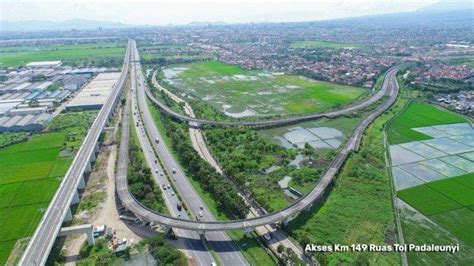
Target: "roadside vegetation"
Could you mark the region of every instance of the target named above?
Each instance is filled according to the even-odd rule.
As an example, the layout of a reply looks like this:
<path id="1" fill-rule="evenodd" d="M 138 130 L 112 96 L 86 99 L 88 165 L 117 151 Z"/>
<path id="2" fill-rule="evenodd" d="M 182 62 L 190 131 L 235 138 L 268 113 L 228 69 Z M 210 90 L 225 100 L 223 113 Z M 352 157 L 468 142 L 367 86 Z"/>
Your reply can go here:
<path id="1" fill-rule="evenodd" d="M 98 238 L 93 246 L 89 246 L 85 243 L 80 252 L 77 265 L 121 265 L 125 262 L 129 261 L 134 255 L 148 253 L 148 252 L 155 258 L 159 265 L 170 265 L 181 266 L 188 265 L 185 255 L 170 244 L 166 242 L 163 235 L 158 235 L 151 238 L 143 240 L 128 247 L 123 251 L 115 253 L 109 248 L 107 239 L 104 237 Z"/>
<path id="2" fill-rule="evenodd" d="M 396 242 L 394 228 L 390 181 L 385 162 L 384 153 L 384 147 L 383 126 L 386 121 L 393 116 L 394 112 L 401 109 L 402 105 L 398 103 L 369 126 L 363 138 L 359 152 L 351 155 L 335 181 L 334 187 L 325 202 L 316 205 L 308 212 L 302 213 L 289 223 L 285 228 L 303 247 L 307 244 L 331 245 L 337 243 L 349 245 L 355 243 L 390 244 Z M 399 264 L 399 255 L 394 253 L 353 252 L 347 253 L 336 253 L 312 253 L 320 263 L 326 265 L 349 264 L 366 264 L 389 265 Z"/>
<path id="3" fill-rule="evenodd" d="M 156 112 L 157 107 L 152 106 L 151 110 L 154 115 L 155 121 L 158 117 L 163 125 L 162 128 L 166 130 L 166 136 L 170 139 L 171 147 L 175 154 L 179 154 L 177 158 L 185 169 L 187 175 L 198 181 L 204 191 L 209 193 L 215 201 L 220 212 L 226 213 L 227 215 L 242 218 L 246 215 L 249 209 L 245 203 L 237 194 L 237 192 L 230 182 L 223 180 L 221 176 L 206 162 L 202 160 L 192 146 L 189 136 L 188 125 L 175 119 L 161 113 Z M 165 99 L 166 104 L 170 106 L 175 106 L 175 108 L 179 108 L 175 102 L 170 99 L 164 93 L 160 93 L 159 97 Z"/>
<path id="4" fill-rule="evenodd" d="M 95 117 L 96 112 L 77 112 L 61 114 L 54 118 L 50 127 L 44 132 L 33 135 L 26 141 L 8 146 L 0 150 L 0 233 L 0 264 L 5 264 L 11 251 L 18 240 L 30 236 L 34 231 L 63 177 L 69 168 L 77 149 L 85 136 L 90 125 Z M 61 127 L 57 126 L 61 121 L 73 120 L 76 122 Z"/>
<path id="5" fill-rule="evenodd" d="M 12 144 L 20 142 L 25 141 L 28 139 L 27 136 L 28 134 L 24 132 L 3 132 L 1 133 L 0 134 L 0 148 L 5 147 Z"/>
<path id="6" fill-rule="evenodd" d="M 138 138 L 132 121 L 130 125 L 129 159 L 128 168 L 128 173 L 127 178 L 130 191 L 135 198 L 141 203 L 147 207 L 157 212 L 166 214 L 168 211 L 165 205 L 161 190 L 152 178 L 151 170 L 147 165 L 142 151 L 139 145 Z"/>

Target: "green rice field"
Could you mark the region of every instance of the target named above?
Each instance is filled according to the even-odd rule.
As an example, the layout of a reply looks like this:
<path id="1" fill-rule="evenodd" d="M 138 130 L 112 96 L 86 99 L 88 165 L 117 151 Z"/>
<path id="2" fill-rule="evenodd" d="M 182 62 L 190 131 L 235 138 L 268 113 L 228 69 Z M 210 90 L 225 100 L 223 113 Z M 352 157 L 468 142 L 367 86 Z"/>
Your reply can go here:
<path id="1" fill-rule="evenodd" d="M 363 46 L 359 44 L 347 44 L 334 42 L 322 41 L 300 41 L 296 42 L 292 42 L 289 47 L 300 48 L 315 47 L 322 48 L 335 49 L 337 50 L 347 48 L 362 48 Z"/>
<path id="2" fill-rule="evenodd" d="M 0 67 L 14 67 L 21 66 L 33 61 L 60 60 L 70 62 L 77 62 L 92 58 L 98 58 L 113 57 L 121 59 L 125 53 L 126 43 L 97 43 L 95 44 L 80 44 L 66 45 L 44 46 L 22 46 L 4 47 L 0 48 Z"/>
<path id="3" fill-rule="evenodd" d="M 26 141 L 8 146 L 0 149 L 0 265 L 5 264 L 17 240 L 31 236 L 59 185 L 63 177 L 67 171 L 73 159 L 74 151 L 65 153 L 63 151 L 74 146 L 70 143 L 81 142 L 94 118 L 95 111 L 60 114 L 54 118 L 52 124 L 47 132 L 33 135 Z M 76 121 L 68 127 L 57 127 L 58 121 Z"/>
<path id="4" fill-rule="evenodd" d="M 436 222 L 441 226 L 468 244 L 474 247 L 474 173 L 465 175 L 436 181 L 403 190 L 397 193 L 400 198 L 422 213 Z"/>
<path id="5" fill-rule="evenodd" d="M 206 61 L 174 66 L 163 71 L 164 80 L 181 90 L 204 100 L 229 116 L 240 117 L 259 115 L 281 115 L 314 113 L 343 105 L 355 100 L 368 91 L 361 88 L 339 85 L 327 82 L 318 81 L 298 76 L 272 72 L 264 70 L 246 70 L 237 66 L 225 64 L 217 61 Z"/>
<path id="6" fill-rule="evenodd" d="M 391 145 L 405 143 L 413 141 L 431 139 L 431 137 L 413 130 L 413 128 L 456 123 L 467 122 L 462 116 L 437 107 L 428 103 L 418 102 L 410 102 L 401 114 L 397 118 L 393 120 L 389 127 L 387 132 L 388 140 Z"/>

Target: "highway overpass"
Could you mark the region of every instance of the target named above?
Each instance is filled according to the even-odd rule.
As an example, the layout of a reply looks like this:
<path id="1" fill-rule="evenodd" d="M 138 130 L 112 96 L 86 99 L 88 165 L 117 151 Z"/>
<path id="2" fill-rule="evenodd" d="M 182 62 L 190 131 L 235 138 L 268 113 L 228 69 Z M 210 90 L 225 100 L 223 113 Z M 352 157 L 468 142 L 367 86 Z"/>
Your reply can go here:
<path id="1" fill-rule="evenodd" d="M 91 164 L 95 159 L 95 154 L 98 150 L 98 139 L 106 124 L 110 119 L 118 102 L 128 74 L 129 67 L 130 49 L 131 41 L 129 41 L 124 59 L 124 63 L 121 74 L 118 80 L 114 85 L 108 99 L 99 112 L 74 159 L 68 171 L 64 177 L 54 197 L 50 203 L 19 262 L 20 265 L 44 265 L 62 225 L 63 221 L 70 219 L 72 216 L 70 209 L 70 205 L 78 202 L 78 197 L 77 190 L 84 187 L 84 174 L 91 170 Z"/>
<path id="2" fill-rule="evenodd" d="M 198 119 L 189 117 L 176 113 L 156 99 L 147 88 L 146 90 L 148 97 L 167 113 L 185 121 L 213 125 L 252 126 L 259 127 L 263 125 L 268 126 L 280 125 L 324 117 L 335 117 L 349 113 L 366 107 L 387 96 L 387 100 L 373 110 L 356 128 L 342 149 L 333 161 L 327 171 L 319 180 L 314 187 L 309 193 L 286 208 L 276 212 L 254 218 L 229 221 L 197 221 L 187 220 L 171 217 L 155 212 L 140 204 L 129 191 L 126 178 L 116 179 L 118 195 L 127 209 L 142 219 L 151 222 L 174 228 L 178 228 L 202 232 L 211 231 L 221 231 L 237 229 L 252 230 L 256 227 L 277 222 L 286 221 L 301 211 L 311 207 L 313 202 L 322 198 L 329 185 L 333 182 L 334 178 L 341 168 L 351 151 L 356 151 L 359 149 L 360 141 L 366 128 L 380 115 L 387 110 L 396 100 L 399 91 L 396 79 L 396 74 L 399 68 L 395 67 L 388 70 L 385 75 L 381 89 L 371 97 L 365 101 L 345 108 L 340 110 L 322 114 L 281 119 L 269 121 L 269 120 L 258 122 L 222 122 Z"/>

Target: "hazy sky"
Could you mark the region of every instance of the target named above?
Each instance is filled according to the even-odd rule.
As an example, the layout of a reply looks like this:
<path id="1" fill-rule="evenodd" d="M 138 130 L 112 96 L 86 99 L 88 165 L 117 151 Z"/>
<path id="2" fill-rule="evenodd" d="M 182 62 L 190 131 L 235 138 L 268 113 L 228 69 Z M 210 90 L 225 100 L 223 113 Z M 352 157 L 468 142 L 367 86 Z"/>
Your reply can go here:
<path id="1" fill-rule="evenodd" d="M 439 0 L 308 0 L 281 1 L 277 0 L 260 0 L 248 1 L 222 0 L 218 1 L 182 0 L 170 1 L 166 0 L 35 0 L 0 0 L 1 20 L 19 21 L 24 20 L 40 20 L 61 21 L 74 18 L 78 18 L 121 22 L 129 24 L 144 24 L 155 25 L 178 24 L 200 21 L 222 21 L 232 23 L 240 22 L 285 21 L 300 21 L 317 20 L 405 11 L 412 11 L 439 1 Z"/>

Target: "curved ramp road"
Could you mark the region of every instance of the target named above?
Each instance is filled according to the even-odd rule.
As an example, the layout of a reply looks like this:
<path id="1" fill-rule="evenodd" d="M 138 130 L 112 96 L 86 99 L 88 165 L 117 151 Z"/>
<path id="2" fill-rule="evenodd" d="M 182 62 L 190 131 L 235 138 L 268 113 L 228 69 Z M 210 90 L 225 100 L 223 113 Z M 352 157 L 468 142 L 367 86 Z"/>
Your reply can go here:
<path id="1" fill-rule="evenodd" d="M 99 137 L 105 125 L 112 114 L 117 103 L 126 79 L 129 67 L 130 50 L 131 42 L 129 41 L 124 59 L 124 63 L 121 74 L 118 80 L 114 85 L 108 99 L 99 112 L 88 133 L 85 138 L 68 171 L 62 181 L 56 193 L 37 228 L 20 260 L 19 265 L 44 265 L 62 224 L 69 210 L 71 203 L 85 172 L 93 158 Z"/>
<path id="2" fill-rule="evenodd" d="M 365 102 L 354 105 L 341 110 L 323 114 L 268 121 L 257 122 L 218 122 L 191 118 L 174 112 L 153 97 L 148 89 L 145 89 L 150 98 L 167 112 L 174 116 L 187 121 L 219 125 L 249 125 L 251 123 L 255 126 L 272 124 L 273 125 L 281 124 L 319 117 L 333 117 L 366 107 L 380 99 L 384 96 L 388 96 L 388 99 L 369 114 L 358 126 L 354 131 L 341 151 L 331 164 L 327 172 L 319 180 L 314 188 L 306 195 L 302 198 L 286 208 L 270 214 L 249 219 L 226 221 L 197 221 L 185 220 L 167 216 L 154 212 L 141 205 L 133 199 L 128 189 L 126 180 L 118 180 L 120 189 L 118 194 L 127 209 L 133 212 L 138 216 L 148 221 L 157 223 L 174 228 L 179 228 L 198 231 L 202 232 L 207 231 L 220 231 L 238 229 L 251 229 L 260 226 L 288 219 L 303 210 L 311 206 L 313 202 L 321 198 L 327 188 L 332 182 L 335 176 L 342 166 L 351 151 L 357 151 L 360 145 L 360 141 L 367 126 L 371 123 L 394 103 L 398 94 L 398 85 L 396 81 L 396 74 L 399 68 L 391 68 L 386 73 L 381 90 Z M 169 157 L 172 157 L 171 152 L 167 149 L 165 145 L 159 145 L 161 149 L 165 149 Z M 155 134 L 161 141 L 163 137 L 156 131 Z M 139 94 L 140 100 L 144 102 L 143 93 Z M 161 158 L 165 161 L 172 161 L 172 158 Z"/>
<path id="3" fill-rule="evenodd" d="M 308 115 L 274 119 L 258 121 L 217 121 L 202 119 L 181 114 L 176 112 L 160 101 L 154 96 L 148 88 L 146 88 L 146 94 L 157 106 L 170 115 L 181 120 L 189 122 L 195 122 L 197 126 L 202 125 L 227 126 L 243 126 L 259 128 L 264 127 L 269 127 L 285 125 L 305 121 L 318 119 L 326 117 L 328 118 L 332 118 L 347 114 L 367 107 L 381 99 L 385 95 L 387 94 L 388 86 L 386 82 L 388 75 L 393 74 L 393 71 L 398 71 L 398 67 L 392 67 L 385 73 L 382 88 L 369 98 L 363 101 L 346 107 L 340 110 Z"/>

